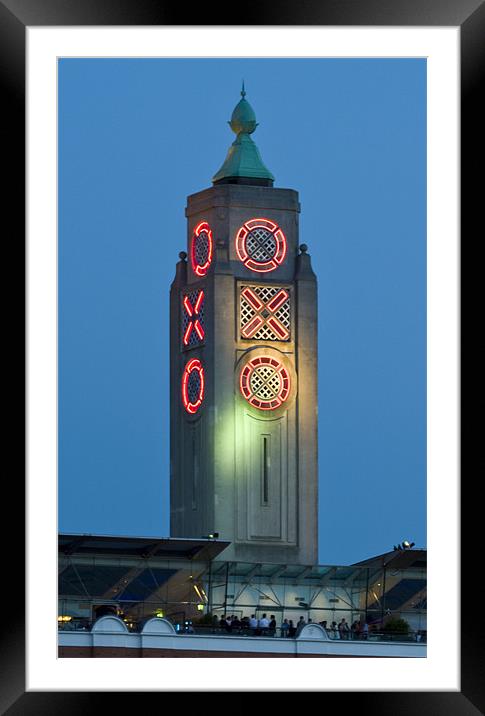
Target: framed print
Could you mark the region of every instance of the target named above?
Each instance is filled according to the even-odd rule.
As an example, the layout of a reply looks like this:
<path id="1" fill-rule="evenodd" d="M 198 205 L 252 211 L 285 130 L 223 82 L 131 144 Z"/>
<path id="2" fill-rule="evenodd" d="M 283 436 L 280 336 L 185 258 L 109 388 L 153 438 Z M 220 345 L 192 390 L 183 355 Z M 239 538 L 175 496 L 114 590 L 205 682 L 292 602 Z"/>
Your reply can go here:
<path id="1" fill-rule="evenodd" d="M 466 509 L 469 523 L 479 507 L 470 500 L 470 485 L 459 486 L 459 312 L 458 185 L 461 164 L 461 227 L 477 218 L 478 196 L 469 168 L 482 123 L 475 104 L 483 74 L 484 3 L 432 3 L 425 8 L 407 3 L 320 3 L 313 6 L 267 3 L 248 9 L 243 26 L 233 17 L 226 25 L 196 10 L 190 26 L 182 21 L 178 8 L 147 2 L 60 3 L 1 0 L 0 33 L 8 137 L 15 137 L 14 173 L 7 189 L 6 204 L 26 209 L 26 364 L 27 392 L 26 493 L 17 496 L 16 505 L 26 504 L 26 618 L 16 597 L 16 612 L 4 620 L 1 707 L 6 714 L 80 713 L 100 704 L 97 691 L 307 691 L 346 692 L 377 713 L 423 711 L 471 714 L 485 710 L 480 674 L 483 649 L 478 628 L 479 612 L 469 621 L 467 611 L 459 628 L 459 564 L 471 550 L 471 539 L 459 529 L 458 505 Z M 63 138 L 67 126 L 60 111 L 75 113 L 79 137 L 95 116 L 82 94 L 82 81 L 95 84 L 99 104 L 112 95 L 107 90 L 127 68 L 184 61 L 189 71 L 179 74 L 179 97 L 190 84 L 190 73 L 197 77 L 197 101 L 189 118 L 194 134 L 206 128 L 203 80 L 216 82 L 218 61 L 247 59 L 248 66 L 262 56 L 272 62 L 293 59 L 309 63 L 317 58 L 340 62 L 345 58 L 404 58 L 427 63 L 427 172 L 428 231 L 427 362 L 428 512 L 430 579 L 430 630 L 427 659 L 365 659 L 349 668 L 342 659 L 302 661 L 266 659 L 259 675 L 246 659 L 191 662 L 164 659 L 162 680 L 157 659 L 103 659 L 94 666 L 90 659 L 62 659 L 57 655 L 57 533 L 66 531 L 57 510 L 61 496 L 57 482 L 59 437 L 58 370 L 65 370 L 56 346 L 63 329 L 56 308 L 66 295 L 57 238 L 64 225 Z M 250 214 L 235 224 L 234 264 L 254 275 L 239 277 L 241 316 L 237 315 L 238 351 L 251 339 L 257 344 L 247 362 L 241 361 L 241 395 L 252 411 L 280 411 L 296 404 L 305 387 L 288 360 L 296 325 L 291 301 L 293 288 L 287 276 L 279 277 L 292 236 L 283 219 Z M 220 251 L 211 221 L 197 218 L 182 262 L 199 269 L 192 288 L 181 296 L 182 333 L 177 343 L 183 374 L 176 384 L 189 432 L 210 404 L 211 380 L 200 348 L 211 344 L 210 296 L 204 284 Z M 285 113 L 284 106 L 298 75 L 289 70 L 281 74 L 279 122 L 288 121 L 288 139 L 295 131 L 295 113 Z M 203 138 L 190 157 L 181 148 L 167 174 L 178 178 L 203 158 Z M 86 477 L 80 479 L 79 500 L 96 509 Z M 135 93 L 119 111 L 143 112 L 142 96 Z M 80 254 L 72 257 L 69 292 L 83 269 Z M 79 215 L 78 247 L 88 240 L 89 220 Z M 72 73 L 89 61 L 93 75 L 76 84 Z M 263 437 L 264 465 L 276 439 L 269 430 Z M 178 237 L 166 260 L 175 264 L 179 249 L 185 247 Z M 149 194 L 136 200 L 153 212 L 157 199 Z M 91 285 L 92 300 L 102 312 L 105 298 Z M 263 481 L 258 505 L 268 502 L 268 483 Z M 80 143 L 70 160 L 82 164 L 84 152 Z M 277 348 L 262 348 L 256 343 L 270 336 Z M 257 181 L 269 181 L 270 167 L 263 166 Z M 445 546 L 443 514 L 447 521 L 451 545 Z M 123 158 L 112 155 L 112 162 L 123 174 Z M 311 118 L 306 117 L 301 131 L 312 133 Z M 273 293 L 263 293 L 263 282 L 274 282 Z M 461 127 L 461 150 L 451 135 Z M 461 81 L 461 113 L 459 121 L 452 109 L 457 109 Z M 100 396 L 106 386 L 84 386 Z M 72 532 L 94 532 L 80 522 Z M 137 352 L 128 339 L 119 350 Z M 22 593 L 20 574 L 16 576 L 15 595 Z M 223 155 L 216 181 L 224 177 Z M 99 213 L 100 223 L 108 216 L 105 205 Z M 103 350 L 101 327 L 96 350 Z M 107 60 L 114 72 L 103 75 Z M 448 141 L 449 156 L 439 154 Z M 110 231 L 101 224 L 92 233 Z M 410 100 L 402 94 L 403 112 Z M 230 681 L 235 666 L 240 678 Z M 99 250 L 99 261 L 111 260 Z M 71 386 L 83 384 L 80 375 Z M 137 165 L 142 182 L 142 162 Z M 114 240 L 110 249 L 120 251 Z"/>

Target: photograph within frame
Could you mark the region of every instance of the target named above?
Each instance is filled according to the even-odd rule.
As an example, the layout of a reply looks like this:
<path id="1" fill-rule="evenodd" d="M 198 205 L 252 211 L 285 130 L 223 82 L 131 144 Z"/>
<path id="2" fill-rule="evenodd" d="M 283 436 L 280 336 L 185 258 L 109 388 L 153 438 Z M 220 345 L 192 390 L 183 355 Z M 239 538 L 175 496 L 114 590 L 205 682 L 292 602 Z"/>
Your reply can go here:
<path id="1" fill-rule="evenodd" d="M 398 51 L 397 55 L 402 54 L 406 55 L 406 53 L 415 56 L 423 55 L 428 50 L 427 46 L 421 43 L 421 44 L 414 45 L 414 51 L 410 51 L 409 45 L 403 45 L 400 54 Z M 386 38 L 387 46 L 389 49 L 383 51 L 385 56 L 389 51 L 392 46 L 392 52 L 396 54 L 396 47 L 395 40 L 391 43 L 389 43 L 387 30 L 383 36 L 381 33 L 381 38 Z M 79 56 L 83 54 L 81 49 L 79 49 L 83 46 L 78 44 L 78 51 L 71 52 L 75 45 L 73 42 L 74 38 L 71 34 L 70 39 L 70 44 L 71 54 Z M 446 55 L 442 53 L 441 56 L 444 61 L 448 71 L 451 73 L 453 72 L 453 63 L 451 63 L 447 60 Z M 452 198 L 454 189 L 452 182 L 447 189 L 445 193 L 451 191 L 450 196 L 450 202 L 449 204 L 451 208 L 453 204 Z M 433 139 L 432 146 L 430 143 L 430 149 L 433 145 L 435 146 L 439 146 L 439 135 L 432 134 L 432 141 Z M 355 33 L 353 33 L 352 51 L 356 52 L 356 46 L 355 42 L 356 38 Z M 58 53 L 62 56 L 66 56 L 66 51 L 61 47 Z M 446 296 L 448 299 L 452 296 L 449 291 L 449 282 L 447 285 L 447 292 Z M 449 33 L 448 37 L 452 38 L 456 38 L 456 33 L 450 32 Z M 432 37 L 437 38 L 441 36 L 440 33 L 433 33 Z M 443 191 L 440 191 L 440 195 L 439 197 L 441 204 L 443 199 Z M 451 263 L 451 271 L 454 271 L 455 264 Z M 444 505 L 443 500 L 443 494 L 442 492 L 441 497 L 442 504 Z M 450 304 L 451 311 L 453 311 L 453 306 L 454 305 Z M 110 55 L 117 54 L 116 52 L 111 52 Z M 453 177 L 453 171 L 448 175 Z M 436 450 L 432 452 L 436 457 Z M 446 96 L 446 93 L 443 94 L 443 100 Z M 448 227 L 445 227 L 445 232 L 448 231 Z M 366 686 L 368 686 L 369 681 L 366 681 Z M 195 36 L 194 34 L 191 40 L 194 40 Z M 339 47 L 340 52 L 342 53 L 341 47 Z M 450 632 L 448 630 L 447 635 L 449 636 Z M 168 33 L 168 36 L 172 35 L 172 33 Z M 368 50 L 364 49 L 364 54 Z M 411 37 L 408 33 L 407 38 Z M 224 32 L 224 36 L 228 35 Z M 271 37 L 270 33 L 267 37 Z M 327 39 L 327 47 L 329 47 Z M 125 48 L 123 47 L 124 54 L 126 54 L 124 51 Z M 144 47 L 145 52 L 147 47 Z M 375 55 L 375 50 L 372 54 Z M 443 268 L 443 265 L 441 260 L 441 264 Z M 453 510 L 454 508 L 454 503 L 453 504 Z M 443 362 L 441 361 L 441 362 L 443 366 Z M 421 34 L 421 38 L 423 37 Z M 178 51 L 180 51 L 178 47 Z M 53 89 L 55 90 L 55 86 Z M 433 193 L 431 196 L 433 197 Z M 223 47 L 222 52 L 223 54 Z"/>
<path id="2" fill-rule="evenodd" d="M 61 532 L 149 537 L 169 534 L 168 525 L 160 530 L 160 483 L 168 467 L 166 436 L 171 431 L 171 536 L 204 535 L 227 523 L 219 538 L 236 543 L 218 556 L 223 560 L 280 562 L 284 559 L 302 564 L 348 565 L 392 549 L 393 535 L 407 530 L 422 548 L 426 541 L 422 523 L 425 511 L 426 229 L 426 60 L 382 58 L 251 58 L 181 59 L 59 59 L 59 184 L 60 516 Z M 303 418 L 317 403 L 316 293 L 306 307 L 297 281 L 288 304 L 300 337 L 282 347 L 279 335 L 256 332 L 250 344 L 235 338 L 237 361 L 269 348 L 293 361 L 291 385 L 277 419 L 275 402 L 250 395 L 256 419 L 273 416 L 285 432 L 285 447 L 268 436 L 247 444 L 226 426 L 232 413 L 234 358 L 215 366 L 211 357 L 224 354 L 234 316 L 221 328 L 214 296 L 221 295 L 216 264 L 222 239 L 235 277 L 255 281 L 266 291 L 282 280 L 304 280 L 302 266 L 311 261 L 319 283 L 321 434 L 320 446 L 321 540 L 320 561 L 316 551 L 317 458 L 311 468 L 310 455 L 317 450 L 316 423 Z M 212 410 L 226 414 L 221 455 L 240 450 L 236 465 L 262 440 L 271 452 L 263 522 L 276 509 L 274 529 L 288 531 L 272 543 L 259 538 L 245 551 L 228 514 L 257 523 L 258 508 L 249 485 L 223 497 L 223 483 L 243 485 L 246 468 L 233 478 L 229 459 L 219 478 L 202 446 L 219 439 L 207 423 Z M 250 197 L 245 232 L 268 232 L 268 219 L 248 219 L 254 212 L 279 220 L 282 249 L 279 263 L 258 261 L 261 245 L 250 259 L 233 236 L 241 209 Z M 204 290 L 204 344 L 172 339 L 170 372 L 163 352 L 163 335 L 178 333 L 181 300 L 198 304 L 190 288 Z M 217 210 L 198 206 L 207 192 L 207 168 L 218 163 L 211 148 L 229 133 L 211 117 L 222 113 L 230 89 L 236 89 L 231 127 L 237 136 L 221 169 L 213 178 Z M 199 275 L 193 268 L 192 221 L 210 233 L 214 265 Z M 168 327 L 168 289 L 155 302 L 152 297 L 171 284 L 175 270 L 163 264 L 182 247 L 189 258 L 176 269 L 188 273 L 187 286 L 173 300 Z M 357 622 L 342 593 L 340 611 L 314 601 L 306 619 Z M 135 473 L 143 476 L 146 508 L 137 501 L 144 527 L 131 527 L 135 510 L 128 489 Z M 188 445 L 197 443 L 198 485 L 186 497 L 176 496 L 179 482 L 194 481 L 194 471 L 183 456 Z M 186 373 L 188 390 L 195 375 L 198 393 L 177 416 L 184 364 L 194 367 L 197 358 L 199 369 Z M 64 594 L 62 618 L 85 624 L 93 615 Z M 291 524 L 291 513 L 307 531 L 313 521 L 314 543 L 292 555 L 284 546 L 309 540 Z M 243 113 L 253 115 L 257 100 L 267 121 L 240 131 Z M 382 597 L 366 610 L 373 630 L 383 626 Z M 189 228 L 186 244 L 181 195 L 184 186 L 194 187 L 187 210 Z M 379 518 L 380 546 L 365 545 L 374 532 L 372 514 Z M 182 607 L 152 602 L 152 611 L 179 614 Z M 287 594 L 281 619 L 301 616 L 289 606 L 296 598 Z M 291 196 L 292 174 L 299 176 L 301 208 Z M 407 617 L 422 637 L 425 621 L 411 610 Z M 153 403 L 132 402 L 130 382 Z M 300 317 L 312 310 L 311 329 L 306 339 Z M 234 170 L 237 154 L 246 177 L 223 177 Z M 215 392 L 202 398 L 199 371 Z M 226 503 L 207 522 L 213 499 Z M 222 305 L 228 310 L 235 289 L 228 286 Z M 92 461 L 109 466 L 101 482 Z M 383 580 L 378 576 L 368 590 L 370 601 Z M 234 610 L 258 611 L 259 606 L 237 603 Z M 347 538 L 347 553 L 330 552 Z M 171 403 L 165 422 L 157 406 Z M 263 162 L 257 147 L 277 175 L 275 181 Z M 293 263 L 300 242 L 309 248 Z M 199 614 L 185 610 L 185 618 L 199 622 Z M 396 424 L 391 434 L 382 423 L 383 418 Z M 297 414 L 306 427 L 291 428 Z M 243 88 L 230 86 L 244 73 Z M 381 508 L 379 492 L 393 509 Z M 421 579 L 415 601 L 424 599 Z M 279 523 L 279 513 L 288 514 L 288 524 Z M 134 431 L 130 416 L 136 414 L 139 428 Z M 343 513 L 325 508 L 345 504 Z M 217 495 L 206 494 L 218 480 Z M 280 327 L 276 314 L 267 320 Z M 142 618 L 127 613 L 126 622 Z M 109 522 L 110 510 L 119 522 Z M 304 442 L 314 429 L 313 442 Z"/>

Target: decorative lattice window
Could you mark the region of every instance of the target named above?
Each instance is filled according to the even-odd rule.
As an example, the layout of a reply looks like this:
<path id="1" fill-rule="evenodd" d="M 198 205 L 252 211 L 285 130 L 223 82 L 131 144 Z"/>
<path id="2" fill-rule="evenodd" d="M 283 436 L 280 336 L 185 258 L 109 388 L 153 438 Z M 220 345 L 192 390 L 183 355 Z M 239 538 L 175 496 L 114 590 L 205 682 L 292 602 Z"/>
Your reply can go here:
<path id="1" fill-rule="evenodd" d="M 182 340 L 183 348 L 190 348 L 199 345 L 203 342 L 205 335 L 204 306 L 205 297 L 203 289 L 196 289 L 183 296 L 182 305 Z"/>
<path id="2" fill-rule="evenodd" d="M 236 234 L 236 251 L 239 258 L 248 269 L 258 272 L 269 272 L 275 270 L 284 260 L 287 249 L 286 239 L 281 229 L 276 223 L 264 218 L 257 218 L 246 221 Z"/>
<path id="3" fill-rule="evenodd" d="M 261 227 L 257 227 L 250 231 L 246 237 L 246 249 L 248 254 L 255 262 L 262 263 L 272 260 L 276 253 L 277 249 L 277 243 L 273 233 L 267 229 Z"/>
<path id="4" fill-rule="evenodd" d="M 213 242 L 212 231 L 208 223 L 204 221 L 198 224 L 193 233 L 191 245 L 191 260 L 192 268 L 195 274 L 200 277 L 205 276 L 212 262 L 213 250 Z"/>
<path id="5" fill-rule="evenodd" d="M 282 363 L 270 356 L 258 356 L 245 364 L 241 370 L 240 377 L 240 391 L 249 404 L 262 410 L 274 410 L 283 404 L 288 397 L 290 390 L 290 376 L 288 371 Z"/>
<path id="6" fill-rule="evenodd" d="M 185 410 L 191 414 L 195 414 L 203 402 L 204 396 L 204 370 L 200 360 L 194 358 L 186 364 L 182 378 L 182 400 Z"/>
<path id="7" fill-rule="evenodd" d="M 284 288 L 271 286 L 252 286 L 242 286 L 240 290 L 240 336 L 244 339 L 274 341 L 290 341 L 290 295 L 288 290 Z"/>

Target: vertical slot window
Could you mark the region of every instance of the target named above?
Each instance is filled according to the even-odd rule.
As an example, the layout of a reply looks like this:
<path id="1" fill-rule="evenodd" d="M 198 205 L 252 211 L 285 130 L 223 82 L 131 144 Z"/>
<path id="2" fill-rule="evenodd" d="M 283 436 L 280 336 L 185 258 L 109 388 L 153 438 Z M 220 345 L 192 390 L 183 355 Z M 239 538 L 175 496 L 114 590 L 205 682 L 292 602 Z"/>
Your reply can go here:
<path id="1" fill-rule="evenodd" d="M 269 481 L 270 459 L 270 441 L 268 435 L 262 435 L 262 454 L 261 458 L 262 462 L 262 482 L 261 488 L 262 505 L 268 505 L 269 501 Z"/>
<path id="2" fill-rule="evenodd" d="M 192 501 L 192 509 L 195 510 L 197 509 L 197 498 L 198 478 L 199 464 L 195 433 L 193 433 L 192 436 Z"/>

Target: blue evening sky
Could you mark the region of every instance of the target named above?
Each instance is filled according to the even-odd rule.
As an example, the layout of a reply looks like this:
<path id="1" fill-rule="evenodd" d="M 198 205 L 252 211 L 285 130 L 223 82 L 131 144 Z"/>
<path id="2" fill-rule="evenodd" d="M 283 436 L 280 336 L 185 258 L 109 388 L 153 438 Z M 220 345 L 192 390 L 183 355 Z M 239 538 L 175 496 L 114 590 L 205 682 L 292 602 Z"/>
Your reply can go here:
<path id="1" fill-rule="evenodd" d="M 242 77 L 259 125 L 253 137 L 278 187 L 297 189 L 301 200 L 300 241 L 308 244 L 319 286 L 319 563 L 348 564 L 387 551 L 405 538 L 426 547 L 426 62 L 417 59 L 64 59 L 59 62 L 59 529 L 63 532 L 144 536 L 169 536 L 169 291 L 179 251 L 186 249 L 186 196 L 209 187 L 234 137 L 227 123 L 238 100 Z"/>

